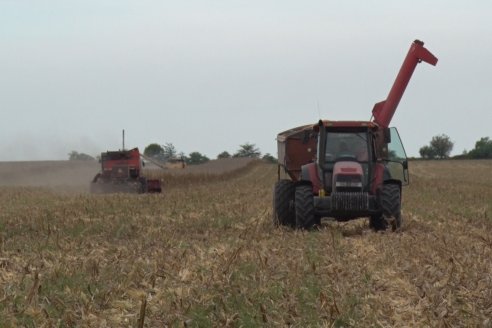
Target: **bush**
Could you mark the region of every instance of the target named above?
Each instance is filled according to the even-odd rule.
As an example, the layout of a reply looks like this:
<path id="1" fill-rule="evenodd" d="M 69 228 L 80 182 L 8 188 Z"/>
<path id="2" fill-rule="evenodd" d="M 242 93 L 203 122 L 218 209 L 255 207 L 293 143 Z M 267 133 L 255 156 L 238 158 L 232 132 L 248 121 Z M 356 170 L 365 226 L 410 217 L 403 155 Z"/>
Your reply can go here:
<path id="1" fill-rule="evenodd" d="M 73 151 L 68 154 L 69 156 L 69 160 L 81 160 L 90 161 L 95 160 L 95 158 L 87 154 L 83 153 L 78 153 L 77 151 Z"/>
<path id="2" fill-rule="evenodd" d="M 480 139 L 480 140 L 476 142 L 475 147 L 475 148 L 466 154 L 470 158 L 479 159 L 492 158 L 492 139 L 491 141 L 489 137 L 484 137 Z"/>
<path id="3" fill-rule="evenodd" d="M 202 164 L 209 161 L 209 158 L 206 156 L 198 152 L 193 152 L 189 154 L 189 155 L 186 159 L 188 164 Z"/>

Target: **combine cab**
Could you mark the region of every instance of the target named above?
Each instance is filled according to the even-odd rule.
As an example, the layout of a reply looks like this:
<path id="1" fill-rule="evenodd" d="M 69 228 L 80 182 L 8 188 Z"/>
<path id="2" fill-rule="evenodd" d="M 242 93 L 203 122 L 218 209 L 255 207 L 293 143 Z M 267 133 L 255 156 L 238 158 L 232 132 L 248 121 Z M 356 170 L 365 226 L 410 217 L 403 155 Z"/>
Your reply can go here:
<path id="1" fill-rule="evenodd" d="M 148 179 L 142 176 L 140 155 L 138 147 L 130 150 L 114 151 L 108 151 L 101 154 L 101 172 L 95 176 L 91 183 L 91 193 L 160 193 L 162 189 L 160 180 L 154 179 Z"/>
<path id="2" fill-rule="evenodd" d="M 370 121 L 339 121 L 321 120 L 316 124 L 301 126 L 283 132 L 277 135 L 279 168 L 279 179 L 275 185 L 273 199 L 274 224 L 308 229 L 320 223 L 321 217 L 331 217 L 341 222 L 361 217 L 369 217 L 370 226 L 376 230 L 385 229 L 390 222 L 393 230 L 400 229 L 402 221 L 400 209 L 401 205 L 402 186 L 408 183 L 408 165 L 405 152 L 396 129 L 388 127 L 408 83 L 418 63 L 423 62 L 436 66 L 437 60 L 424 46 L 423 42 L 416 40 L 412 44 L 386 100 L 376 104 L 372 111 L 374 119 Z M 280 171 L 282 167 L 290 179 L 280 179 Z"/>

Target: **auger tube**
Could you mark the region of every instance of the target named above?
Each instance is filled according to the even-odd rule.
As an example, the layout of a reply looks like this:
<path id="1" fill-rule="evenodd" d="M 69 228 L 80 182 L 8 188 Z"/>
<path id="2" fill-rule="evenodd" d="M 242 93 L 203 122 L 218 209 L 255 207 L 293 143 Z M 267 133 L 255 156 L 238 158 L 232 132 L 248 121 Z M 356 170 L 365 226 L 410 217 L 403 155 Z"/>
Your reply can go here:
<path id="1" fill-rule="evenodd" d="M 423 61 L 434 66 L 437 64 L 438 59 L 429 51 L 424 46 L 424 42 L 416 39 L 412 44 L 408 52 L 386 100 L 385 100 L 374 105 L 372 112 L 374 118 L 373 121 L 383 128 L 387 128 L 388 127 L 402 97 L 414 71 L 418 63 Z"/>

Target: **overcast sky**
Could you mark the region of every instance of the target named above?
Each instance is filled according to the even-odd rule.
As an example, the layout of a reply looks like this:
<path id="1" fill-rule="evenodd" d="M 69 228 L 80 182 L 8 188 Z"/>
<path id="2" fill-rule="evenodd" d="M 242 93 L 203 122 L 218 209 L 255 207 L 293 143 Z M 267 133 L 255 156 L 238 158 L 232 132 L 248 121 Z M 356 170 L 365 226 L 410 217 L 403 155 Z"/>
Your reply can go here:
<path id="1" fill-rule="evenodd" d="M 455 143 L 453 154 L 472 149 L 479 138 L 492 135 L 492 1 L 480 1 L 397 1 L 367 0 L 313 1 L 225 0 L 221 1 L 69 0 L 52 1 L 0 0 L 0 161 L 66 159 L 71 149 L 93 155 L 103 151 L 121 148 L 121 130 L 126 129 L 126 146 L 143 148 L 150 143 L 173 143 L 178 150 L 187 153 L 197 150 L 212 158 L 222 151 L 235 152 L 241 143 L 254 143 L 264 152 L 276 154 L 276 134 L 289 128 L 315 122 L 320 119 L 369 120 L 374 103 L 385 99 L 412 41 L 419 38 L 440 59 L 436 68 L 424 63 L 418 66 L 392 122 L 399 130 L 408 154 L 412 156 L 436 134 L 447 133 Z"/>

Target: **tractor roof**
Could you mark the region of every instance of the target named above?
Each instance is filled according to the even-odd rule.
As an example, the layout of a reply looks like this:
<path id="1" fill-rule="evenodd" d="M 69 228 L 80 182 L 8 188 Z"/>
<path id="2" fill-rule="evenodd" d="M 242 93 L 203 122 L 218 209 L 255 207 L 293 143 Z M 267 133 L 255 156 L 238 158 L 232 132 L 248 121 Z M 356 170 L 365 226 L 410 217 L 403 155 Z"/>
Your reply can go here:
<path id="1" fill-rule="evenodd" d="M 282 132 L 277 135 L 277 140 L 281 142 L 288 138 L 297 137 L 301 137 L 307 133 L 314 132 L 318 132 L 320 123 L 325 127 L 344 128 L 358 128 L 362 127 L 372 129 L 379 127 L 376 123 L 368 121 L 345 121 L 319 120 L 321 121 L 315 124 L 310 124 L 296 127 Z"/>
<path id="2" fill-rule="evenodd" d="M 323 120 L 322 123 L 325 127 L 361 127 L 376 128 L 377 124 L 373 122 L 369 121 L 339 121 Z M 319 127 L 319 123 L 315 125 Z"/>

